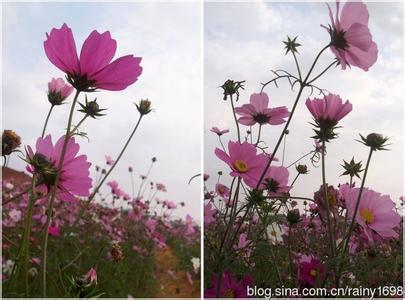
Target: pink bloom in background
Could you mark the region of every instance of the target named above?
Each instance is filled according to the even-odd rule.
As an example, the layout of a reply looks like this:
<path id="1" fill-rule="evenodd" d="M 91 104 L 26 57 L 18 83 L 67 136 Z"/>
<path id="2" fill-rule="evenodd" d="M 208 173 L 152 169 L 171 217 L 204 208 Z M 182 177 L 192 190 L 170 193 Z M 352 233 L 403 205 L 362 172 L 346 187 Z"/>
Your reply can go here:
<path id="1" fill-rule="evenodd" d="M 72 136 L 67 143 L 66 152 L 62 166 L 60 178 L 57 189 L 57 198 L 67 201 L 75 201 L 77 196 L 89 196 L 92 185 L 92 180 L 90 177 L 89 169 L 91 165 L 87 160 L 87 155 L 77 155 L 80 149 L 80 147 Z M 30 165 L 26 168 L 32 173 L 38 174 L 40 180 L 44 182 L 39 188 L 46 188 L 48 193 L 51 187 L 54 183 L 58 166 L 59 166 L 60 158 L 65 137 L 63 135 L 53 146 L 51 135 L 48 135 L 44 138 L 38 138 L 36 144 L 36 151 L 35 153 L 29 145 L 27 148 Z"/>
<path id="2" fill-rule="evenodd" d="M 214 221 L 214 216 L 216 212 L 216 211 L 213 207 L 211 203 L 208 203 L 204 205 L 204 224 L 207 225 L 208 225 Z"/>
<path id="3" fill-rule="evenodd" d="M 52 78 L 52 79 L 48 84 L 48 99 L 51 103 L 53 105 L 58 105 L 62 103 L 73 91 L 74 88 L 70 85 L 65 82 L 62 78 Z"/>
<path id="4" fill-rule="evenodd" d="M 85 278 L 85 279 L 90 281 L 90 283 L 94 283 L 93 282 L 97 284 L 97 273 L 95 269 L 93 268 L 92 268 L 86 273 Z"/>
<path id="5" fill-rule="evenodd" d="M 92 88 L 98 88 L 106 90 L 118 91 L 124 89 L 135 82 L 142 73 L 142 67 L 140 66 L 141 58 L 130 55 L 123 56 L 111 62 L 115 54 L 117 45 L 115 40 L 111 38 L 110 32 L 107 31 L 101 34 L 95 30 L 87 37 L 82 46 L 79 58 L 76 50 L 76 46 L 72 31 L 65 23 L 60 29 L 53 28 L 44 43 L 44 49 L 49 60 L 58 68 L 67 74 L 72 84 L 76 89 L 85 91 Z"/>
<path id="6" fill-rule="evenodd" d="M 368 27 L 369 15 L 366 5 L 360 2 L 346 2 L 339 17 L 339 0 L 336 3 L 336 15 L 334 20 L 331 8 L 327 3 L 331 21 L 331 25 L 328 27 L 321 25 L 331 34 L 331 50 L 340 62 L 342 69 L 346 69 L 346 66 L 356 66 L 366 71 L 377 61 L 378 51 L 376 43 L 372 40 L 372 36 Z"/>
<path id="7" fill-rule="evenodd" d="M 243 257 L 249 258 L 251 254 L 252 249 L 250 248 L 248 248 L 252 241 L 247 239 L 247 234 L 243 233 L 241 235 L 240 233 L 238 244 L 238 245 L 234 247 L 241 252 L 238 253 L 241 253 Z"/>
<path id="8" fill-rule="evenodd" d="M 52 225 L 50 225 L 48 231 L 49 235 L 56 236 L 60 236 L 60 228 L 58 226 Z"/>
<path id="9" fill-rule="evenodd" d="M 172 201 L 167 201 L 167 199 L 165 203 L 168 209 L 176 209 L 177 207 L 177 205 Z"/>
<path id="10" fill-rule="evenodd" d="M 172 279 L 176 279 L 176 275 L 174 271 L 170 269 L 169 270 L 168 268 L 167 273 Z"/>
<path id="11" fill-rule="evenodd" d="M 268 107 L 269 101 L 268 95 L 265 92 L 256 94 L 256 92 L 250 96 L 250 104 L 245 104 L 240 107 L 235 108 L 236 113 L 241 116 L 237 121 L 242 124 L 247 126 L 251 126 L 257 123 L 261 125 L 265 124 L 278 125 L 286 122 L 285 118 L 287 118 L 290 114 L 285 106 L 281 107 L 271 108 Z"/>
<path id="12" fill-rule="evenodd" d="M 221 130 L 217 127 L 212 127 L 210 131 L 215 133 L 219 136 L 220 136 L 226 133 L 229 133 L 229 130 L 228 129 L 222 130 Z"/>
<path id="13" fill-rule="evenodd" d="M 107 187 L 108 185 L 111 189 L 112 194 L 119 198 L 124 195 L 124 193 L 119 186 L 118 182 L 114 180 L 107 182 Z"/>
<path id="14" fill-rule="evenodd" d="M 238 279 L 231 274 L 225 271 L 222 275 L 221 285 L 219 291 L 219 298 L 248 298 L 247 291 L 247 286 L 253 287 L 253 283 L 253 279 L 251 275 L 248 275 L 243 279 L 239 281 Z M 218 278 L 215 274 L 212 279 L 212 288 L 205 290 L 204 295 L 207 298 L 216 298 L 217 296 L 218 282 Z"/>
<path id="15" fill-rule="evenodd" d="M 190 285 L 193 285 L 192 275 L 188 272 L 186 272 L 186 276 L 187 280 Z"/>
<path id="16" fill-rule="evenodd" d="M 334 126 L 344 117 L 352 110 L 352 105 L 347 99 L 344 104 L 339 95 L 329 94 L 323 99 L 315 98 L 312 100 L 308 98 L 305 103 L 308 109 L 312 115 L 315 121 L 320 124 L 327 123 L 331 124 Z"/>
<path id="17" fill-rule="evenodd" d="M 394 238 L 398 237 L 398 233 L 394 229 L 400 227 L 401 218 L 395 210 L 395 204 L 388 195 L 383 195 L 368 188 L 364 188 L 360 201 L 358 210 L 356 216 L 356 222 L 362 227 L 370 242 L 372 242 L 376 239 L 373 237 L 374 232 L 383 238 Z M 360 188 L 353 188 L 349 191 L 351 192 L 345 191 L 346 200 L 345 200 L 349 218 L 353 217 L 354 212 Z"/>
<path id="18" fill-rule="evenodd" d="M 304 285 L 315 286 L 316 283 L 321 284 L 325 274 L 325 267 L 321 263 L 321 262 L 312 256 L 302 255 L 300 259 L 298 279 L 300 284 Z"/>
<path id="19" fill-rule="evenodd" d="M 110 157 L 112 156 L 106 155 L 105 156 L 106 164 L 109 165 L 113 165 L 115 161 Z"/>
<path id="20" fill-rule="evenodd" d="M 282 166 L 270 166 L 267 171 L 262 182 L 262 187 L 265 186 L 268 191 L 270 196 L 279 196 L 289 191 L 291 187 L 288 184 L 289 173 L 288 169 Z"/>
<path id="21" fill-rule="evenodd" d="M 230 166 L 232 170 L 230 175 L 235 177 L 237 176 L 241 177 L 248 186 L 253 187 L 255 186 L 261 174 L 268 159 L 265 154 L 256 154 L 257 150 L 255 146 L 246 142 L 241 144 L 237 142 L 229 141 L 228 147 L 229 151 L 229 155 L 222 150 L 218 148 L 215 149 L 215 153 L 217 157 L 226 163 Z"/>
<path id="22" fill-rule="evenodd" d="M 156 189 L 159 191 L 163 192 L 167 192 L 165 185 L 161 183 L 156 183 Z"/>
<path id="23" fill-rule="evenodd" d="M 10 219 L 11 219 L 15 222 L 16 222 L 20 221 L 22 216 L 22 212 L 19 210 L 13 208 L 13 209 L 10 210 L 9 215 Z"/>
<path id="24" fill-rule="evenodd" d="M 230 189 L 226 186 L 222 184 L 218 183 L 216 185 L 216 191 L 219 196 L 225 198 L 229 197 L 230 191 Z"/>

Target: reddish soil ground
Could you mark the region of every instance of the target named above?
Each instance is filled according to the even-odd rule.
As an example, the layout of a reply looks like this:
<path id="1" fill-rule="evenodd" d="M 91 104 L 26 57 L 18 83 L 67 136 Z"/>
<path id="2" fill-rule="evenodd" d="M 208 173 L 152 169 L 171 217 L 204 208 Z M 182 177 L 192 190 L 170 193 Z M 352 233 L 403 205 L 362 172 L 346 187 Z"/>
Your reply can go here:
<path id="1" fill-rule="evenodd" d="M 169 247 L 164 249 L 157 249 L 154 254 L 155 258 L 156 270 L 156 277 L 158 281 L 160 286 L 160 290 L 155 294 L 155 297 L 164 298 L 200 298 L 200 280 L 194 279 L 193 277 L 193 283 L 192 285 L 188 282 L 185 271 L 176 271 L 178 259 L 173 253 Z M 175 271 L 175 279 L 167 273 L 167 270 L 171 270 Z"/>

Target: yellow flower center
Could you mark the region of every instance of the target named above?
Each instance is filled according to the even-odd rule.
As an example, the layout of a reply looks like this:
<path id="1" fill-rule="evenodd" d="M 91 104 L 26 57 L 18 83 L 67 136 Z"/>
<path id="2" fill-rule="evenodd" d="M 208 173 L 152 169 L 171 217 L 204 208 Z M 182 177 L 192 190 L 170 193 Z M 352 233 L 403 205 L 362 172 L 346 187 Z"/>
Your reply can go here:
<path id="1" fill-rule="evenodd" d="M 362 217 L 366 224 L 372 224 L 374 221 L 375 217 L 373 213 L 373 212 L 366 208 L 360 211 L 360 216 Z"/>
<path id="2" fill-rule="evenodd" d="M 318 272 L 314 269 L 311 269 L 309 273 L 312 277 L 316 277 L 317 273 Z"/>
<path id="3" fill-rule="evenodd" d="M 228 290 L 224 293 L 224 298 L 234 298 L 234 294 L 233 290 L 230 289 Z"/>
<path id="4" fill-rule="evenodd" d="M 233 164 L 234 168 L 241 173 L 244 173 L 248 171 L 248 166 L 246 162 L 242 160 L 235 160 L 235 162 Z"/>

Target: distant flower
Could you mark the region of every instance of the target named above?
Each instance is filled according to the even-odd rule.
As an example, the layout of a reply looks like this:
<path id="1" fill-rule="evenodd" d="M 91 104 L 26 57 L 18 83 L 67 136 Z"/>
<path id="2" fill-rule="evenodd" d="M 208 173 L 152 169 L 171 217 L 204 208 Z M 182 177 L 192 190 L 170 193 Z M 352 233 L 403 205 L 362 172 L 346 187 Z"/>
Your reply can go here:
<path id="1" fill-rule="evenodd" d="M 324 277 L 326 269 L 321 263 L 320 261 L 312 256 L 303 255 L 300 259 L 298 279 L 300 284 L 309 286 L 314 287 L 317 283 L 321 284 Z"/>
<path id="2" fill-rule="evenodd" d="M 216 211 L 213 207 L 211 203 L 208 203 L 204 205 L 204 221 L 205 225 L 208 225 L 214 221 L 214 216 L 216 212 Z"/>
<path id="3" fill-rule="evenodd" d="M 270 196 L 279 196 L 289 191 L 291 187 L 288 184 L 289 173 L 288 169 L 282 166 L 270 166 L 267 171 L 262 182 L 262 186 L 268 191 Z"/>
<path id="4" fill-rule="evenodd" d="M 193 285 L 192 275 L 188 272 L 186 272 L 186 276 L 187 280 L 190 285 Z"/>
<path id="5" fill-rule="evenodd" d="M 74 88 L 70 85 L 65 82 L 62 78 L 52 78 L 52 79 L 48 84 L 48 101 L 53 105 L 61 105 L 66 98 L 72 93 Z"/>
<path id="6" fill-rule="evenodd" d="M 230 175 L 236 177 L 236 176 L 241 177 L 248 186 L 253 187 L 255 186 L 261 174 L 268 159 L 265 154 L 256 154 L 257 150 L 255 146 L 246 142 L 242 143 L 235 142 L 229 141 L 228 147 L 229 151 L 229 155 L 222 150 L 218 148 L 215 149 L 215 153 L 217 157 L 229 165 L 232 170 Z"/>
<path id="7" fill-rule="evenodd" d="M 122 197 L 124 194 L 124 193 L 119 186 L 118 182 L 114 180 L 107 182 L 107 187 L 108 185 L 111 189 L 112 194 L 118 198 Z"/>
<path id="8" fill-rule="evenodd" d="M 86 273 L 85 278 L 85 279 L 91 283 L 93 283 L 93 282 L 97 284 L 97 273 L 95 269 L 93 268 L 92 268 Z"/>
<path id="9" fill-rule="evenodd" d="M 238 243 L 235 247 L 243 257 L 248 258 L 250 257 L 252 249 L 248 247 L 251 243 L 251 240 L 247 239 L 247 234 L 243 233 L 241 233 L 239 237 L 239 239 Z"/>
<path id="10" fill-rule="evenodd" d="M 176 279 L 176 275 L 174 271 L 170 269 L 169 270 L 168 268 L 167 273 L 172 279 Z"/>
<path id="11" fill-rule="evenodd" d="M 191 260 L 192 266 L 193 264 L 194 273 L 197 273 L 200 267 L 200 258 L 198 257 L 192 257 Z"/>
<path id="12" fill-rule="evenodd" d="M 372 40 L 372 36 L 368 27 L 369 15 L 366 5 L 360 2 L 346 2 L 339 17 L 339 0 L 336 3 L 336 15 L 334 19 L 330 6 L 327 3 L 328 6 L 331 23 L 328 27 L 321 25 L 326 29 L 327 29 L 331 37 L 331 51 L 335 54 L 343 69 L 346 69 L 346 66 L 356 66 L 366 71 L 377 61 L 378 51 L 376 43 Z"/>
<path id="13" fill-rule="evenodd" d="M 333 214 L 336 215 L 338 212 L 338 206 L 341 206 L 339 200 L 340 202 L 339 192 L 333 186 L 329 185 L 327 185 L 327 194 L 329 211 Z M 318 211 L 321 215 L 323 217 L 327 216 L 326 215 L 326 209 L 325 192 L 324 187 L 325 186 L 321 185 L 318 191 L 314 193 L 314 200 L 317 205 Z"/>
<path id="14" fill-rule="evenodd" d="M 165 203 L 168 209 L 176 209 L 177 207 L 176 203 L 175 203 L 172 201 L 166 201 Z"/>
<path id="15" fill-rule="evenodd" d="M 215 187 L 216 187 L 216 191 L 219 196 L 224 198 L 229 197 L 230 189 L 226 186 L 222 184 L 218 183 L 217 183 Z"/>
<path id="16" fill-rule="evenodd" d="M 115 161 L 110 157 L 112 156 L 106 155 L 105 156 L 106 164 L 109 165 L 113 165 Z"/>
<path id="17" fill-rule="evenodd" d="M 17 135 L 13 130 L 9 130 L 7 129 L 3 131 L 2 136 L 2 156 L 9 155 L 19 147 L 21 143 L 21 139 L 19 135 Z"/>
<path id="18" fill-rule="evenodd" d="M 250 96 L 250 104 L 245 104 L 240 107 L 235 108 L 235 112 L 241 116 L 237 121 L 242 124 L 247 126 L 251 126 L 257 123 L 261 125 L 265 124 L 278 125 L 286 122 L 285 118 L 287 118 L 290 114 L 285 106 L 281 107 L 270 108 L 268 107 L 269 99 L 267 94 L 263 92 L 257 94 L 255 93 Z"/>
<path id="19" fill-rule="evenodd" d="M 222 130 L 221 130 L 217 127 L 212 127 L 210 131 L 215 133 L 219 136 L 220 136 L 226 133 L 229 133 L 229 130 L 228 129 Z"/>
<path id="20" fill-rule="evenodd" d="M 141 58 L 130 55 L 123 56 L 111 62 L 116 52 L 116 41 L 112 39 L 109 31 L 100 34 L 94 29 L 84 42 L 80 53 L 80 57 L 78 57 L 72 30 L 64 23 L 60 29 L 53 28 L 47 36 L 44 46 L 45 51 L 48 58 L 55 66 L 67 74 L 68 80 L 77 90 L 84 91 L 91 91 L 97 88 L 107 90 L 117 91 L 122 90 L 135 82 L 142 73 L 142 67 L 140 67 Z"/>
<path id="21" fill-rule="evenodd" d="M 356 215 L 356 221 L 363 229 L 370 242 L 374 242 L 374 232 L 383 238 L 394 238 L 398 237 L 398 233 L 393 229 L 400 226 L 401 218 L 395 210 L 395 204 L 388 195 L 383 195 L 368 188 L 364 188 L 362 194 L 359 205 L 358 211 Z M 349 218 L 353 217 L 354 212 L 360 188 L 353 188 L 345 192 L 345 201 Z"/>
<path id="22" fill-rule="evenodd" d="M 60 230 L 59 226 L 54 225 L 50 225 L 48 231 L 49 235 L 55 236 L 57 236 L 55 237 L 60 236 Z"/>
<path id="23" fill-rule="evenodd" d="M 156 183 L 156 188 L 158 191 L 167 192 L 165 185 L 161 183 Z"/>
<path id="24" fill-rule="evenodd" d="M 222 274 L 221 285 L 219 291 L 219 298 L 248 298 L 247 291 L 247 286 L 253 287 L 253 279 L 251 275 L 247 275 L 246 277 L 239 281 L 235 276 L 225 271 Z M 212 281 L 212 288 L 205 290 L 204 295 L 207 298 L 217 298 L 218 283 L 218 279 L 217 275 L 214 275 Z"/>
<path id="25" fill-rule="evenodd" d="M 203 177 L 204 181 L 207 181 L 209 178 L 210 177 L 209 174 L 204 174 Z"/>
<path id="26" fill-rule="evenodd" d="M 16 222 L 20 221 L 22 216 L 22 212 L 21 211 L 14 208 L 12 209 L 11 209 L 9 213 L 9 217 L 15 222 Z"/>
<path id="27" fill-rule="evenodd" d="M 73 137 L 68 139 L 65 157 L 62 165 L 61 174 L 57 189 L 57 197 L 66 201 L 75 201 L 77 196 L 89 196 L 92 185 L 92 179 L 90 178 L 89 169 L 91 165 L 87 160 L 87 155 L 81 155 L 77 156 L 80 148 Z M 27 147 L 28 160 L 30 164 L 27 168 L 30 172 L 38 175 L 38 180 L 42 183 L 38 188 L 46 187 L 46 192 L 49 192 L 55 181 L 61 153 L 65 138 L 63 135 L 53 146 L 51 135 L 48 135 L 44 138 L 38 138 L 36 144 L 36 150 L 35 154 L 30 146 Z"/>

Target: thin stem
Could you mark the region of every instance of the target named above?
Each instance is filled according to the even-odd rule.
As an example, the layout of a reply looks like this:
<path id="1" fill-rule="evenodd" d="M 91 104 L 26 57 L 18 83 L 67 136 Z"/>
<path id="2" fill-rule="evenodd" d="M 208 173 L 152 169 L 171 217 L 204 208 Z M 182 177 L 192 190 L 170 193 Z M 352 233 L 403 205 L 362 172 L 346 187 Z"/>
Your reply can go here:
<path id="1" fill-rule="evenodd" d="M 153 160 L 149 168 L 145 177 L 142 181 L 140 186 L 138 190 L 137 197 L 140 197 L 141 192 L 144 184 L 149 176 L 154 163 L 153 164 Z"/>
<path id="2" fill-rule="evenodd" d="M 27 193 L 31 190 L 31 186 L 29 187 L 18 194 L 7 200 L 2 202 L 3 207 L 4 205 L 17 199 Z"/>
<path id="3" fill-rule="evenodd" d="M 338 284 L 340 277 L 341 271 L 345 257 L 345 256 L 350 239 L 352 233 L 354 228 L 355 220 L 358 210 L 360 203 L 361 198 L 365 183 L 365 182 L 369 167 L 373 151 L 372 147 L 370 150 L 367 161 L 365 169 L 360 188 L 356 203 L 355 209 L 352 218 L 347 235 L 345 239 L 345 243 L 344 245 L 342 255 L 341 253 L 342 258 L 341 258 L 337 274 L 336 283 Z"/>
<path id="4" fill-rule="evenodd" d="M 294 164 L 298 162 L 309 155 L 313 153 L 313 151 L 310 151 L 310 152 L 302 156 L 292 163 L 285 168 L 289 168 L 294 165 L 296 165 Z"/>
<path id="5" fill-rule="evenodd" d="M 330 47 L 330 44 L 327 45 L 323 48 L 321 50 L 316 57 L 306 77 L 303 83 L 306 85 L 308 85 L 308 81 L 309 77 L 311 74 L 317 62 L 321 55 L 326 49 Z M 315 80 L 310 81 L 312 82 Z"/>
<path id="6" fill-rule="evenodd" d="M 240 137 L 240 131 L 239 124 L 237 119 L 235 110 L 233 101 L 233 97 L 231 94 L 230 99 L 231 105 L 235 123 L 236 125 L 238 137 L 239 144 L 241 140 Z"/>
<path id="7" fill-rule="evenodd" d="M 326 68 L 319 74 L 308 82 L 308 86 L 309 85 L 313 82 L 315 81 L 325 73 L 334 65 L 338 62 L 336 60 L 334 61 Z"/>
<path id="8" fill-rule="evenodd" d="M 48 112 L 44 125 L 42 132 L 42 133 L 41 137 L 43 138 L 45 134 L 47 126 L 49 119 L 54 107 L 54 105 L 51 105 L 51 106 Z"/>
<path id="9" fill-rule="evenodd" d="M 291 187 L 295 185 L 294 184 L 300 175 L 300 173 L 297 173 L 296 177 L 294 179 L 291 184 Z"/>
<path id="10" fill-rule="evenodd" d="M 284 136 L 283 146 L 282 161 L 282 166 L 284 166 L 285 153 L 286 147 L 286 141 L 287 135 Z"/>
<path id="11" fill-rule="evenodd" d="M 86 114 L 72 130 L 71 129 L 70 135 L 73 135 L 75 132 L 85 120 L 88 116 L 88 114 Z"/>
<path id="12" fill-rule="evenodd" d="M 31 189 L 31 194 L 29 199 L 28 210 L 26 218 L 26 222 L 25 226 L 23 244 L 23 253 L 24 277 L 25 295 L 28 299 L 29 295 L 29 250 L 31 227 L 32 217 L 33 211 L 33 207 L 36 197 L 35 186 L 36 180 L 36 176 L 34 175 L 32 180 Z"/>
<path id="13" fill-rule="evenodd" d="M 70 128 L 71 128 L 74 111 L 75 106 L 79 95 L 81 91 L 77 90 L 71 106 L 65 136 L 59 163 L 55 179 L 54 185 L 52 186 L 52 190 L 50 202 L 48 209 L 47 216 L 47 220 L 45 228 L 43 247 L 43 258 L 42 281 L 42 287 L 43 297 L 46 298 L 46 278 L 47 274 L 46 270 L 47 266 L 47 256 L 48 236 L 48 232 L 52 217 L 53 206 L 56 196 L 57 188 L 60 180 L 63 163 L 65 154 L 66 154 L 67 146 L 70 136 Z"/>
<path id="14" fill-rule="evenodd" d="M 323 184 L 324 200 L 326 210 L 327 220 L 327 225 L 329 236 L 329 240 L 331 251 L 332 256 L 334 259 L 335 255 L 335 249 L 334 240 L 332 232 L 330 215 L 330 211 L 328 193 L 326 179 L 326 175 L 325 154 L 325 141 L 322 141 L 322 180 Z"/>
<path id="15" fill-rule="evenodd" d="M 261 132 L 262 124 L 259 124 L 259 128 L 258 133 L 257 140 L 255 145 L 257 146 L 259 144 L 260 140 Z"/>
<path id="16" fill-rule="evenodd" d="M 224 152 L 226 152 L 226 150 L 224 146 L 220 135 L 217 137 L 219 137 L 219 141 Z"/>
<path id="17" fill-rule="evenodd" d="M 293 55 L 294 59 L 297 69 L 300 81 L 302 80 L 301 72 L 298 61 L 296 56 L 295 51 L 291 51 Z"/>
<path id="18" fill-rule="evenodd" d="M 86 202 L 86 208 L 98 192 L 101 187 L 103 184 L 120 160 L 125 151 L 133 137 L 143 117 L 143 114 L 141 114 L 133 130 L 125 144 L 117 158 L 114 163 L 97 186 Z"/>

